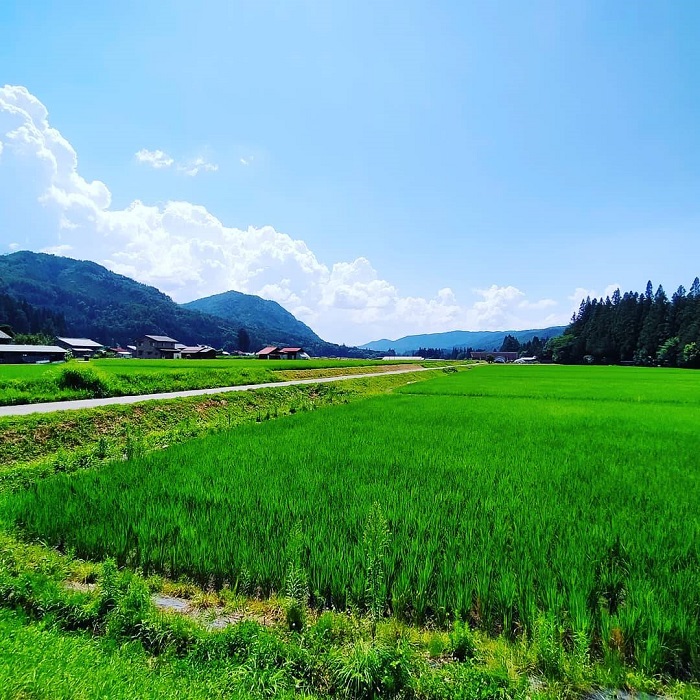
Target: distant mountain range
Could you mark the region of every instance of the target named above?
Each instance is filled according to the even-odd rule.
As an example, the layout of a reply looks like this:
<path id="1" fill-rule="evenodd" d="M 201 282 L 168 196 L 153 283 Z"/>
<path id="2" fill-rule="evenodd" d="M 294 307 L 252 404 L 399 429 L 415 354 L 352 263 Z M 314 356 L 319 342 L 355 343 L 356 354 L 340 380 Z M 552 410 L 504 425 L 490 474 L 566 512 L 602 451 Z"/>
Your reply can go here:
<path id="1" fill-rule="evenodd" d="M 36 330 L 27 321 L 27 309 L 42 310 L 57 320 L 52 326 L 60 325 L 62 333 L 77 337 L 89 337 L 107 345 L 125 345 L 148 333 L 168 335 L 186 344 L 199 343 L 230 349 L 239 349 L 242 329 L 247 333 L 250 351 L 255 351 L 267 344 L 301 345 L 315 355 L 355 354 L 358 350 L 325 342 L 308 327 L 275 302 L 233 291 L 181 305 L 157 289 L 112 272 L 97 263 L 33 252 L 22 251 L 0 256 L 0 293 L 6 301 L 0 308 L 7 315 L 14 312 L 14 317 L 0 318 L 0 324 L 8 322 L 18 333 Z M 11 304 L 7 299 L 15 299 L 19 304 Z"/>
<path id="2" fill-rule="evenodd" d="M 450 350 L 455 347 L 465 348 L 470 347 L 476 350 L 490 351 L 499 349 L 506 335 L 514 336 L 521 343 L 525 343 L 536 336 L 543 340 L 563 334 L 565 326 L 555 326 L 543 329 L 499 331 L 453 331 L 438 333 L 406 336 L 395 340 L 383 339 L 370 342 L 360 346 L 359 348 L 381 352 L 386 352 L 393 349 L 397 354 L 413 354 L 420 348 L 434 348 L 446 350 Z"/>
<path id="3" fill-rule="evenodd" d="M 365 344 L 360 349 L 328 343 L 276 302 L 235 291 L 230 291 L 180 305 L 157 289 L 111 271 L 96 263 L 29 251 L 21 251 L 0 256 L 0 325 L 7 323 L 17 332 L 36 332 L 39 324 L 51 332 L 58 332 L 75 337 L 88 337 L 106 345 L 127 345 L 146 333 L 169 335 L 186 344 L 201 343 L 221 348 L 255 350 L 268 344 L 301 345 L 313 355 L 363 356 L 392 349 L 399 354 L 413 354 L 421 347 L 448 349 L 458 347 L 491 350 L 499 348 L 506 334 L 514 335 L 522 344 L 535 337 L 547 338 L 562 334 L 563 326 L 524 331 L 482 332 L 459 331 L 408 336 L 395 340 L 384 339 Z"/>

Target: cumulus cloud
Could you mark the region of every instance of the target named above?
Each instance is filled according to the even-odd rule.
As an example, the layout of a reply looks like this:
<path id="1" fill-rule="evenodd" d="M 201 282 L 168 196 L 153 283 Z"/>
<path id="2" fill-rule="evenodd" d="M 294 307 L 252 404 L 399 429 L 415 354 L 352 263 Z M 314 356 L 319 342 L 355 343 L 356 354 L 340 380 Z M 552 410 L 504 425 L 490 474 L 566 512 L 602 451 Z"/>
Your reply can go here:
<path id="1" fill-rule="evenodd" d="M 161 150 L 151 151 L 145 148 L 138 151 L 135 155 L 137 161 L 148 165 L 156 169 L 168 168 L 173 165 L 174 159 Z"/>
<path id="2" fill-rule="evenodd" d="M 470 306 L 459 302 L 451 288 L 441 288 L 430 298 L 405 296 L 364 257 L 328 264 L 318 259 L 305 242 L 269 227 L 240 229 L 227 226 L 204 207 L 178 200 L 156 205 L 136 200 L 123 209 L 112 208 L 110 190 L 100 181 L 88 182 L 79 174 L 77 156 L 69 142 L 49 124 L 47 109 L 23 87 L 5 86 L 0 92 L 0 210 L 11 213 L 14 242 L 7 246 L 72 254 L 99 262 L 111 269 L 162 289 L 180 302 L 232 289 L 257 294 L 280 303 L 324 337 L 335 342 L 359 343 L 380 337 L 396 337 L 411 333 L 436 332 L 458 328 L 500 330 L 528 327 L 558 321 L 556 303 L 549 299 L 529 300 L 524 292 L 512 286 L 494 286 L 476 291 L 477 301 Z M 178 166 L 165 152 L 143 150 L 143 163 L 182 167 L 189 176 L 218 167 L 202 158 Z"/>

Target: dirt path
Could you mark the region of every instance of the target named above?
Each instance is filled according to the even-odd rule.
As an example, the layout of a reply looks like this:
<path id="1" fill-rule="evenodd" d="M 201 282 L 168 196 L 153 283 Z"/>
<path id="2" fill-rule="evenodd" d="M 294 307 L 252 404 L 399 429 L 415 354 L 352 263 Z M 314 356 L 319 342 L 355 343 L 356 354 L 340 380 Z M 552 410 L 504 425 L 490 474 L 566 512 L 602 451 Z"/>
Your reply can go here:
<path id="1" fill-rule="evenodd" d="M 136 395 L 95 399 L 89 399 L 0 407 L 0 417 L 27 415 L 37 413 L 47 413 L 123 404 L 132 404 L 148 401 L 216 394 L 238 391 L 311 384 L 317 384 L 377 376 L 383 376 L 425 371 L 434 371 L 437 367 L 411 367 L 405 369 L 374 373 L 352 374 L 337 376 L 243 385 L 160 393 L 143 395 Z"/>

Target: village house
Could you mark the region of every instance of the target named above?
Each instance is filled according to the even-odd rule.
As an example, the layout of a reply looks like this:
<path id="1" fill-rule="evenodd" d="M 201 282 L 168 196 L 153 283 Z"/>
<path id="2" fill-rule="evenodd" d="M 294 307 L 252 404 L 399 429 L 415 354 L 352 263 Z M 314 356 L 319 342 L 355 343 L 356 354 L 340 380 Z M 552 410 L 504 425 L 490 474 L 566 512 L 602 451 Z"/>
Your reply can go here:
<path id="1" fill-rule="evenodd" d="M 304 359 L 309 359 L 309 355 L 300 347 L 291 347 L 267 346 L 256 353 L 258 359 L 285 359 L 289 360 Z"/>
<path id="2" fill-rule="evenodd" d="M 145 335 L 135 341 L 135 348 L 134 357 L 141 359 L 179 359 L 181 356 L 181 349 L 185 347 L 178 341 L 167 336 L 157 335 Z"/>
<path id="3" fill-rule="evenodd" d="M 276 346 L 267 346 L 256 353 L 258 359 L 266 360 L 273 359 L 280 359 L 279 348 Z"/>
<path id="4" fill-rule="evenodd" d="M 0 364 L 21 364 L 46 363 L 60 361 L 65 361 L 67 350 L 57 346 L 31 345 L 24 345 L 4 344 L 0 346 Z"/>
<path id="5" fill-rule="evenodd" d="M 217 351 L 209 346 L 203 345 L 198 345 L 194 346 L 189 346 L 183 347 L 180 352 L 182 359 L 216 359 L 217 355 Z"/>
<path id="6" fill-rule="evenodd" d="M 70 351 L 74 358 L 91 358 L 96 352 L 103 351 L 106 347 L 92 340 L 85 338 L 78 338 L 56 337 L 56 345 Z"/>

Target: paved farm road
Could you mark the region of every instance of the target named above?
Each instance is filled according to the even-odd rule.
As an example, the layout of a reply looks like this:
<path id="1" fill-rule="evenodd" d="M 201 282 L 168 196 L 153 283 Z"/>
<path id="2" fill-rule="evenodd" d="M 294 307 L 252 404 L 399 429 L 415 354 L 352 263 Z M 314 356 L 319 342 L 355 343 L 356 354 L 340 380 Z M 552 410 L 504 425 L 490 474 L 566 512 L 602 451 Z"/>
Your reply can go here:
<path id="1" fill-rule="evenodd" d="M 378 376 L 394 375 L 414 372 L 435 370 L 435 367 L 412 367 L 404 369 L 383 372 L 359 374 L 265 383 L 171 392 L 143 395 L 135 395 L 97 399 L 90 399 L 19 405 L 15 406 L 0 406 L 0 417 L 25 415 L 37 413 L 48 413 L 58 411 L 74 410 L 120 404 L 130 404 L 148 401 L 217 394 L 236 391 L 244 391 L 265 388 L 324 383 L 360 378 L 367 378 Z"/>

